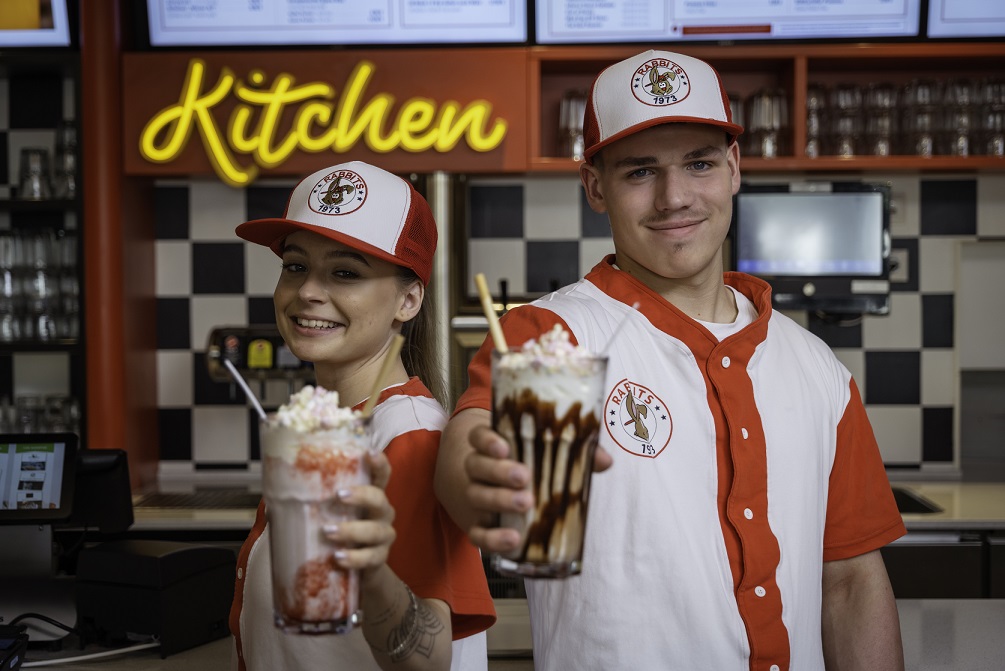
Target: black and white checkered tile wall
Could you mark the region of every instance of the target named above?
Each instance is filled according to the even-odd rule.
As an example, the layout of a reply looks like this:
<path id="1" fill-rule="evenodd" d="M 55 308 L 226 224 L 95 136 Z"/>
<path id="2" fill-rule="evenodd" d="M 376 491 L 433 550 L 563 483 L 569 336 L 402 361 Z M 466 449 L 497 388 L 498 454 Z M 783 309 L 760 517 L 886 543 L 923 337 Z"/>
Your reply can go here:
<path id="1" fill-rule="evenodd" d="M 899 263 L 892 280 L 892 304 L 889 316 L 868 317 L 853 326 L 834 326 L 802 313 L 791 315 L 830 344 L 858 382 L 888 466 L 951 465 L 954 461 L 959 374 L 954 330 L 961 245 L 1005 239 L 1005 218 L 1000 216 L 1005 196 L 1005 175 L 980 175 L 870 175 L 868 180 L 891 183 L 896 211 L 892 218 L 893 252 Z M 245 468 L 259 457 L 252 446 L 253 419 L 239 390 L 208 380 L 204 357 L 207 335 L 215 325 L 273 322 L 271 294 L 280 265 L 269 250 L 234 239 L 233 226 L 249 218 L 280 214 L 291 183 L 262 183 L 240 192 L 213 181 L 160 182 L 157 191 L 157 266 L 160 428 L 163 469 Z M 469 178 L 466 241 L 467 267 L 486 273 L 491 287 L 504 278 L 513 299 L 537 295 L 577 278 L 613 248 L 605 220 L 588 210 L 575 176 Z M 268 403 L 280 403 L 290 390 L 283 382 L 261 390 Z M 799 181 L 800 175 L 772 176 L 750 181 Z M 477 295 L 469 276 L 467 294 Z"/>

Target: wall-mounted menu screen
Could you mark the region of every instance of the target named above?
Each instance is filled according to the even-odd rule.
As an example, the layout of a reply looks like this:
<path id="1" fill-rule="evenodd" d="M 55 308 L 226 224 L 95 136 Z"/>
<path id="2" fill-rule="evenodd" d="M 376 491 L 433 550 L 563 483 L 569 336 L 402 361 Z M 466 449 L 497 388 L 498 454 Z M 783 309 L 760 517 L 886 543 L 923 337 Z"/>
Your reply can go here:
<path id="1" fill-rule="evenodd" d="M 0 47 L 62 47 L 69 46 L 71 42 L 66 0 L 0 0 Z"/>
<path id="2" fill-rule="evenodd" d="M 147 0 L 150 46 L 207 46 L 386 45 L 520 43 L 527 42 L 527 0 Z"/>
<path id="3" fill-rule="evenodd" d="M 972 38 L 1005 37 L 1005 2 L 1001 0 L 929 0 L 929 8 L 927 20 L 927 36 L 934 38 Z"/>
<path id="4" fill-rule="evenodd" d="M 619 2 L 604 0 L 536 0 L 536 40 L 540 44 L 579 43 L 625 43 L 694 41 L 871 39 L 910 38 L 919 36 L 921 0 L 626 0 Z"/>

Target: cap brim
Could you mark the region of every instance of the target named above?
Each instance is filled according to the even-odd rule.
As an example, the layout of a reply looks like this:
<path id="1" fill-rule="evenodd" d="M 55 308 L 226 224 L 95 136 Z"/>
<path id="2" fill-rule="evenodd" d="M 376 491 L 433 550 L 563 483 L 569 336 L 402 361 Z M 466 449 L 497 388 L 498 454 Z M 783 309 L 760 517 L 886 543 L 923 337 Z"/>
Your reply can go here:
<path id="1" fill-rule="evenodd" d="M 734 139 L 743 133 L 743 127 L 737 124 L 694 117 L 662 117 L 634 125 L 584 150 L 584 158 L 587 163 L 592 163 L 592 157 L 601 149 L 619 140 L 649 128 L 670 123 L 690 123 L 721 128 Z"/>
<path id="2" fill-rule="evenodd" d="M 235 231 L 238 236 L 245 240 L 268 247 L 278 256 L 282 257 L 284 240 L 292 233 L 300 231 L 312 232 L 356 250 L 398 266 L 403 266 L 401 260 L 381 249 L 361 241 L 356 238 L 328 228 L 281 218 L 270 218 L 249 221 L 239 225 Z"/>

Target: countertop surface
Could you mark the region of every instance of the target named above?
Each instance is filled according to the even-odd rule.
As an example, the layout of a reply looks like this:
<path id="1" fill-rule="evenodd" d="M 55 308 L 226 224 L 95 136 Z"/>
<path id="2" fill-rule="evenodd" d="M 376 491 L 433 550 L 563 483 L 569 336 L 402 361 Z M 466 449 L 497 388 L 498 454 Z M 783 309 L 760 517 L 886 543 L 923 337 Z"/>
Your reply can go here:
<path id="1" fill-rule="evenodd" d="M 1005 482 L 975 482 L 898 480 L 891 476 L 892 485 L 909 491 L 937 505 L 942 511 L 930 513 L 906 513 L 903 517 L 909 530 L 1005 530 Z M 137 531 L 180 530 L 188 529 L 204 531 L 250 529 L 255 519 L 255 507 L 246 505 L 238 508 L 160 508 L 137 505 L 134 509 L 135 522 L 132 529 Z M 250 490 L 244 487 L 245 494 Z"/>
<path id="2" fill-rule="evenodd" d="M 898 481 L 894 480 L 891 484 L 914 493 L 938 506 L 942 511 L 927 513 L 906 513 L 902 515 L 909 531 L 922 530 L 1005 530 L 1005 483 L 977 482 L 946 482 Z"/>
<path id="3" fill-rule="evenodd" d="M 905 599 L 898 602 L 907 671 L 1001 671 L 1005 654 L 1005 599 L 940 600 L 917 600 Z M 154 648 L 96 660 L 60 664 L 57 668 L 81 671 L 190 671 L 229 669 L 231 643 L 229 637 L 162 659 Z M 531 671 L 534 665 L 530 659 L 491 659 L 488 671 Z M 29 655 L 29 659 L 41 659 L 36 655 Z"/>

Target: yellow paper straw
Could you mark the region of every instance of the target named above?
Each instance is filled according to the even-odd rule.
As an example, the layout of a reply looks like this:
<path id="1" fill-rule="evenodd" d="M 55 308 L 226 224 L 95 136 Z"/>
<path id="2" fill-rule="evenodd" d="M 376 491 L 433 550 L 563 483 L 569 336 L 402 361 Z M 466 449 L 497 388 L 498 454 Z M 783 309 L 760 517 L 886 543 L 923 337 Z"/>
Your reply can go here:
<path id="1" fill-rule="evenodd" d="M 373 410 L 377 402 L 380 392 L 384 387 L 386 379 L 392 367 L 397 360 L 404 341 L 404 336 L 397 334 L 392 341 L 370 395 L 363 407 L 362 412 L 363 417 L 369 417 Z"/>
<path id="2" fill-rule="evenodd" d="M 486 282 L 484 274 L 479 273 L 475 275 L 475 281 L 479 294 L 484 313 L 488 321 L 489 328 L 496 350 L 502 353 L 508 353 L 508 348 L 500 326 Z"/>

